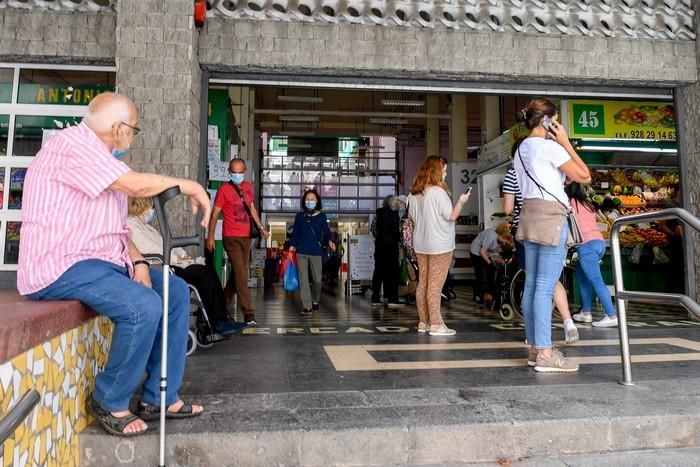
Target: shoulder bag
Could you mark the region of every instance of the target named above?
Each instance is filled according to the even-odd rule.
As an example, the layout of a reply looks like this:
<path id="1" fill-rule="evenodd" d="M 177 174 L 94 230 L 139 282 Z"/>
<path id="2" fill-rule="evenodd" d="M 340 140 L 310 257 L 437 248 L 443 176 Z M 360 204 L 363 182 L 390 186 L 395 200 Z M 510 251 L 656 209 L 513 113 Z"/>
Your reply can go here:
<path id="1" fill-rule="evenodd" d="M 312 224 L 311 225 L 310 215 L 305 214 L 305 218 L 308 226 L 310 228 L 313 235 L 320 247 L 322 251 L 322 261 L 325 265 L 331 258 L 331 252 L 329 247 L 322 244 L 322 236 L 318 236 Z"/>
<path id="2" fill-rule="evenodd" d="M 520 153 L 520 148 L 518 148 L 518 157 L 525 173 L 541 191 L 546 193 L 553 197 L 564 209 L 564 211 L 567 221 L 568 227 L 567 240 L 566 244 L 568 248 L 575 248 L 584 243 L 582 233 L 577 221 L 576 214 L 570 206 L 564 203 L 540 184 L 530 173 L 527 169 Z M 521 224 L 523 221 L 523 213 L 521 210 Z"/>
<path id="3" fill-rule="evenodd" d="M 241 191 L 238 186 L 231 181 L 227 182 L 232 186 L 240 198 L 246 212 L 249 217 L 250 231 L 250 238 L 260 238 L 261 234 L 259 229 L 252 216 L 251 210 L 246 201 Z"/>

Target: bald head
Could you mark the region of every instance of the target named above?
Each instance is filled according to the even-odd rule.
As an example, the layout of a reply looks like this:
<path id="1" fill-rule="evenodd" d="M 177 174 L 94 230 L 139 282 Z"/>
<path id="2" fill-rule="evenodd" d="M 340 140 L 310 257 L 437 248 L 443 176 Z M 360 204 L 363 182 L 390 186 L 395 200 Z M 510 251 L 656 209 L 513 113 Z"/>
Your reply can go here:
<path id="1" fill-rule="evenodd" d="M 136 124 L 137 114 L 137 109 L 131 100 L 127 97 L 116 93 L 106 92 L 97 95 L 90 103 L 83 121 L 98 135 L 110 132 L 113 126 L 121 121 L 132 125 Z"/>

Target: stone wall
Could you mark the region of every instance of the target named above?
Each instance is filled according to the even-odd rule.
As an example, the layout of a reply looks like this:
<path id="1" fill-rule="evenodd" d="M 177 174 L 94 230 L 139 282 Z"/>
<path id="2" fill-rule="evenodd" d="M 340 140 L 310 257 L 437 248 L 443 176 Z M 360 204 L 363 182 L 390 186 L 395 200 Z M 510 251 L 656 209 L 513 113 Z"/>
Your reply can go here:
<path id="1" fill-rule="evenodd" d="M 60 63 L 83 64 L 113 64 L 115 53 L 115 31 L 116 15 L 109 12 L 60 12 L 37 9 L 30 10 L 9 8 L 0 8 L 0 61 L 12 62 Z"/>
<path id="2" fill-rule="evenodd" d="M 119 91 L 129 96 L 135 101 L 140 113 L 139 125 L 142 132 L 135 141 L 126 161 L 135 170 L 186 178 L 197 179 L 198 174 L 201 74 L 197 57 L 197 42 L 199 34 L 194 26 L 192 14 L 192 2 L 188 0 L 122 0 L 117 4 L 116 49 L 117 76 L 116 83 Z M 183 209 L 177 209 L 171 224 L 181 227 L 180 232 L 192 224 L 190 217 Z"/>
<path id="3" fill-rule="evenodd" d="M 395 78 L 485 80 L 526 83 L 544 82 L 563 83 L 618 84 L 648 86 L 673 86 L 698 80 L 694 41 L 651 40 L 493 32 L 478 32 L 439 29 L 393 28 L 363 25 L 332 25 L 299 22 L 237 21 L 219 17 L 207 18 L 200 44 L 200 62 L 205 68 L 223 71 L 229 70 L 297 72 L 303 73 L 384 76 Z"/>

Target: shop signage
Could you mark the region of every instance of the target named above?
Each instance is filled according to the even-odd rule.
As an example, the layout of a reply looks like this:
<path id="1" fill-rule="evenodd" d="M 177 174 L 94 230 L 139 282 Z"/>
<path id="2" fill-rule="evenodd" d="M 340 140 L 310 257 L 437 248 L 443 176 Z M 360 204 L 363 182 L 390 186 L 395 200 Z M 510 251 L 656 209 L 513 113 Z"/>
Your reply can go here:
<path id="1" fill-rule="evenodd" d="M 18 103 L 35 104 L 62 105 L 88 105 L 93 98 L 100 93 L 114 90 L 113 86 L 73 86 L 51 85 L 25 84 L 20 84 Z"/>
<path id="2" fill-rule="evenodd" d="M 508 130 L 495 139 L 482 146 L 479 154 L 478 163 L 478 169 L 481 170 L 509 160 L 513 142 L 512 139 L 512 131 Z"/>
<path id="3" fill-rule="evenodd" d="M 676 140 L 675 119 L 675 110 L 672 103 L 662 102 L 606 101 L 581 100 L 571 100 L 565 103 L 568 119 L 569 136 L 573 138 L 633 139 L 638 140 Z"/>

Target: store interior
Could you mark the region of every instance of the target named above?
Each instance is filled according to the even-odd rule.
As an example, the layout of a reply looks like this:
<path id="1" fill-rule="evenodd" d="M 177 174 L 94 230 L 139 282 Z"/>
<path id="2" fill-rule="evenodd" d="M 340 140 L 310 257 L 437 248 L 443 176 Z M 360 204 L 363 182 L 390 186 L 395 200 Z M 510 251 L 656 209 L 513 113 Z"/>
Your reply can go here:
<path id="1" fill-rule="evenodd" d="M 246 159 L 256 191 L 257 205 L 273 235 L 265 247 L 276 250 L 282 249 L 295 213 L 300 210 L 300 195 L 308 188 L 314 188 L 321 194 L 332 232 L 339 237 L 369 235 L 373 215 L 386 195 L 407 194 L 418 167 L 427 155 L 440 155 L 448 161 L 448 183 L 455 198 L 473 184 L 472 199 L 457 222 L 457 247 L 452 272 L 457 283 L 468 285 L 473 276 L 469 255 L 469 244 L 480 229 L 493 227 L 510 219 L 503 213 L 502 179 L 510 165 L 510 146 L 525 132 L 515 124 L 515 111 L 523 107 L 531 96 L 519 95 L 433 94 L 418 92 L 267 87 L 211 86 L 209 93 L 209 187 L 213 192 L 225 176 L 221 169 L 233 155 Z M 599 229 L 607 239 L 611 223 L 617 216 L 662 208 L 674 199 L 679 183 L 679 163 L 675 139 L 675 115 L 672 102 L 649 102 L 617 100 L 552 99 L 561 107 L 560 121 L 564 122 L 578 151 L 593 171 L 590 199 L 598 206 Z M 642 291 L 682 291 L 682 254 L 672 251 L 673 235 L 662 225 L 644 224 L 626 230 L 621 237 L 627 284 Z M 609 254 L 603 262 L 604 278 L 612 285 Z M 253 275 L 270 278 L 269 274 L 257 272 Z"/>

